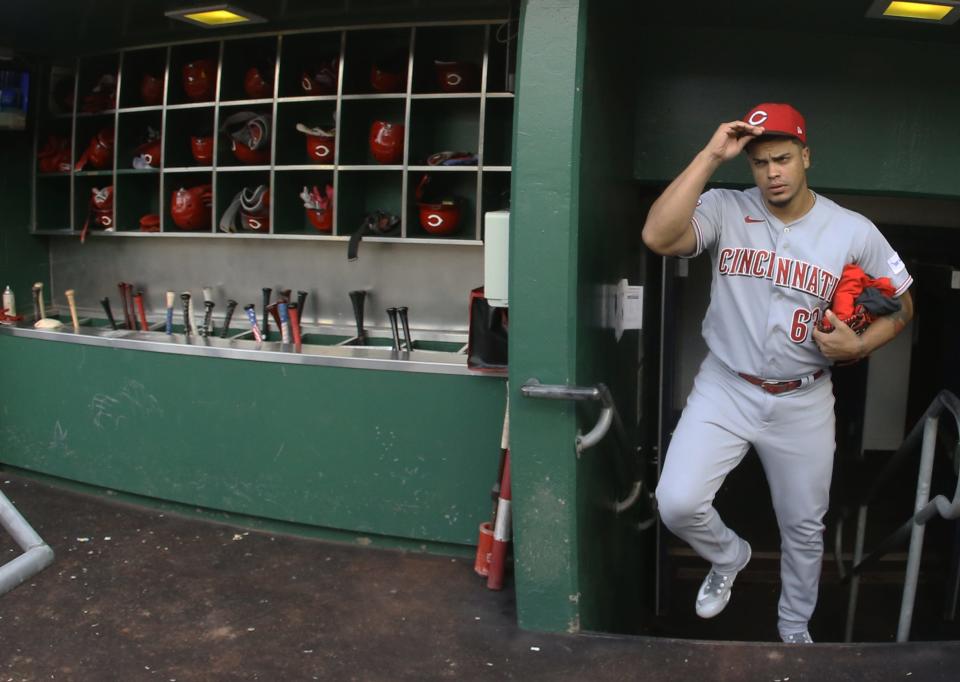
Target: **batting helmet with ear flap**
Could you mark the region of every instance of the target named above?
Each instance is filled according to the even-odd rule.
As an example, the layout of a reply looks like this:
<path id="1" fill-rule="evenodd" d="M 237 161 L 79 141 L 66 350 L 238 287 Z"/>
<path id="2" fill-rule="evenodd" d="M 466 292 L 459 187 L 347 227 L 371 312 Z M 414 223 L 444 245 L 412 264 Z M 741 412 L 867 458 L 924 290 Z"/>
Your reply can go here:
<path id="1" fill-rule="evenodd" d="M 336 94 L 339 76 L 339 57 L 334 57 L 318 64 L 305 67 L 301 74 L 301 86 L 305 94 L 322 96 Z"/>
<path id="2" fill-rule="evenodd" d="M 189 189 L 181 188 L 172 194 L 171 207 L 171 217 L 173 221 L 181 230 L 195 230 L 209 228 L 211 221 L 212 185 L 204 184 Z"/>
<path id="3" fill-rule="evenodd" d="M 113 158 L 114 138 L 114 132 L 113 128 L 103 128 L 92 138 L 87 148 L 80 157 L 75 166 L 75 170 L 83 170 L 88 163 L 97 169 L 104 169 L 112 165 Z"/>
<path id="4" fill-rule="evenodd" d="M 203 101 L 212 99 L 214 87 L 216 80 L 216 62 L 212 59 L 198 59 L 185 64 L 182 69 L 182 78 L 184 91 L 189 99 L 196 101 Z"/>
<path id="5" fill-rule="evenodd" d="M 221 131 L 227 134 L 231 140 L 231 149 L 238 160 L 242 163 L 248 165 L 261 165 L 269 163 L 270 153 L 270 142 L 271 118 L 269 114 L 260 114 L 248 111 L 242 111 L 228 117 L 221 127 Z"/>
<path id="6" fill-rule="evenodd" d="M 243 87 L 247 96 L 252 99 L 265 98 L 270 97 L 273 93 L 273 87 L 272 78 L 270 77 L 268 67 L 264 66 L 252 66 L 245 72 Z"/>

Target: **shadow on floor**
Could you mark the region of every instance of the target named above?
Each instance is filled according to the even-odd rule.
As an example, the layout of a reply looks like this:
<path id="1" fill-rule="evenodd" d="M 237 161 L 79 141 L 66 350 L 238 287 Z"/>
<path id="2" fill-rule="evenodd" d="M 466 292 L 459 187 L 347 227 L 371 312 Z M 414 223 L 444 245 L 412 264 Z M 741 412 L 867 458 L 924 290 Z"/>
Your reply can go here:
<path id="1" fill-rule="evenodd" d="M 209 680 L 615 680 L 740 682 L 750 680 L 831 681 L 866 680 L 955 681 L 960 667 L 960 645 L 953 643 L 893 645 L 787 647 L 774 644 L 706 642 L 639 637 L 547 634 L 519 630 L 512 590 L 488 592 L 469 561 L 288 537 L 185 518 L 69 491 L 0 471 L 0 487 L 57 554 L 52 566 L 0 598 L 0 681 L 67 680 L 178 681 Z M 20 552 L 0 528 L 0 563 L 6 563 Z"/>

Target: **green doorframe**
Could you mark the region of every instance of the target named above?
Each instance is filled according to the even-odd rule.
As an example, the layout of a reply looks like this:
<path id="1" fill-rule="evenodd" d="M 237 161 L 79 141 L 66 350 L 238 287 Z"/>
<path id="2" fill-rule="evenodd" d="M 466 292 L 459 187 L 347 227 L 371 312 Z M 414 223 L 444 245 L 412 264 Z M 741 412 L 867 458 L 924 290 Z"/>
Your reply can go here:
<path id="1" fill-rule="evenodd" d="M 587 2 L 576 0 L 527 0 L 522 8 L 514 132 L 510 288 L 510 386 L 515 574 L 519 626 L 527 629 L 576 632 L 580 630 L 576 461 L 572 451 L 578 423 L 572 403 L 530 400 L 521 396 L 519 387 L 532 376 L 544 383 L 566 384 L 575 382 L 578 296 L 577 259 L 579 197 L 581 92 Z"/>

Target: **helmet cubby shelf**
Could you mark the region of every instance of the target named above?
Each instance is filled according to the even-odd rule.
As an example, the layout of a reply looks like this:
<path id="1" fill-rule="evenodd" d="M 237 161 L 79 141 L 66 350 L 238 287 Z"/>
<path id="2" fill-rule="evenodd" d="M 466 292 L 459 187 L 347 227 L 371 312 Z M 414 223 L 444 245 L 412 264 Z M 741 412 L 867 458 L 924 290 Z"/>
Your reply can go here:
<path id="1" fill-rule="evenodd" d="M 457 23 L 336 28 L 248 35 L 127 49 L 47 65 L 35 142 L 38 158 L 33 181 L 32 234 L 78 236 L 86 223 L 90 236 L 207 237 L 346 241 L 377 215 L 396 219 L 386 230 L 364 232 L 363 241 L 482 244 L 483 212 L 509 207 L 515 58 L 512 43 L 501 36 L 508 23 L 475 21 Z M 113 204 L 95 209 L 91 201 L 109 186 Z M 227 220 L 235 231 L 221 231 L 218 226 L 230 208 Z"/>

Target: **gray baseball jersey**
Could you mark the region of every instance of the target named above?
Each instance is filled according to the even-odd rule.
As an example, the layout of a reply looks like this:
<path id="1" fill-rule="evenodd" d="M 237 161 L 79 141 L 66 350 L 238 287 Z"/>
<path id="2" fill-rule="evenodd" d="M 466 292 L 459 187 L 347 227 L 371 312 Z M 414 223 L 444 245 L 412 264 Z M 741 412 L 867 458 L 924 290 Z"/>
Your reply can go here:
<path id="1" fill-rule="evenodd" d="M 901 259 L 870 220 L 815 193 L 815 204 L 803 218 L 786 225 L 769 212 L 757 187 L 743 191 L 716 189 L 705 192 L 699 199 L 692 221 L 698 244 L 691 258 L 707 250 L 713 261 L 711 299 L 701 330 L 710 350 L 731 369 L 772 380 L 802 377 L 831 364 L 820 352 L 812 338 L 813 329 L 832 299 L 845 264 L 856 263 L 872 278 L 889 277 L 899 297 L 913 281 Z"/>

